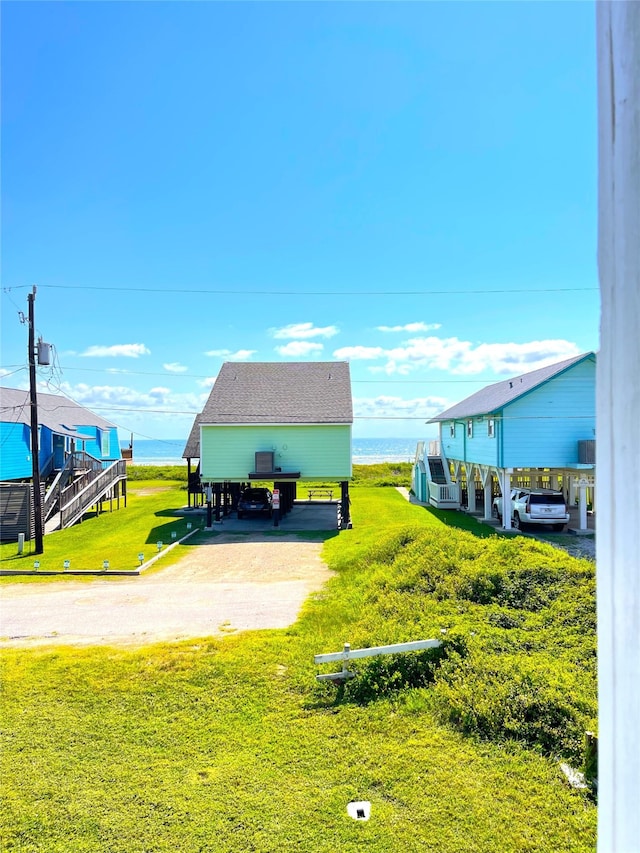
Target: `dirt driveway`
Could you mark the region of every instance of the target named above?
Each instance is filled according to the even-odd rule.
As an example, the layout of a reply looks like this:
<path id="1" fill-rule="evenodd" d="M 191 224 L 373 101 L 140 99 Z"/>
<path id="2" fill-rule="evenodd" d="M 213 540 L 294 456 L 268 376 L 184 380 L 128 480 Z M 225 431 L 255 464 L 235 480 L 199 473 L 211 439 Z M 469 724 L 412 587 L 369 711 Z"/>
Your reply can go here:
<path id="1" fill-rule="evenodd" d="M 276 538 L 257 533 L 249 536 L 224 535 L 193 549 L 178 563 L 152 575 L 131 578 L 97 579 L 91 582 L 76 582 L 3 585 L 0 589 L 0 647 L 37 645 L 55 643 L 79 645 L 141 645 L 157 641 L 185 639 L 251 629 L 285 627 L 295 622 L 303 602 L 311 592 L 319 589 L 331 574 L 320 557 L 322 543 L 304 540 L 295 535 Z"/>

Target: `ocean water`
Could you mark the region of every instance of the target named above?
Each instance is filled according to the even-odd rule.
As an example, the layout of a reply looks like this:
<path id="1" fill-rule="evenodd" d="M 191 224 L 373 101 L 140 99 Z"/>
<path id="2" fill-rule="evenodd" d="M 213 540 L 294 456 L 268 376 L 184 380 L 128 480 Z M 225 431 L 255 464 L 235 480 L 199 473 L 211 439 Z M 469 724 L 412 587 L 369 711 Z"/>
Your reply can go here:
<path id="1" fill-rule="evenodd" d="M 354 438 L 352 444 L 354 464 L 373 464 L 383 462 L 414 462 L 417 442 L 421 439 L 397 438 Z M 183 439 L 148 440 L 134 440 L 133 455 L 133 464 L 166 465 L 186 464 L 186 460 L 181 457 L 187 440 Z M 129 446 L 129 441 L 121 441 L 121 447 L 125 448 Z"/>

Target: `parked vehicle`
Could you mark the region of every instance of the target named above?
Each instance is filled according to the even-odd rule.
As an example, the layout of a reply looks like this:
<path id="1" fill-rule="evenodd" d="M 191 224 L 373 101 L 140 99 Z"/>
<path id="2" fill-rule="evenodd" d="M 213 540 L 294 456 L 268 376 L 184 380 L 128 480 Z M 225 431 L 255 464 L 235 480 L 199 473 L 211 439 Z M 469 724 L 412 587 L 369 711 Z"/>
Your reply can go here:
<path id="1" fill-rule="evenodd" d="M 528 525 L 550 525 L 554 531 L 559 532 L 563 530 L 570 517 L 568 513 L 564 496 L 561 492 L 542 489 L 520 489 L 511 490 L 511 504 L 512 524 L 515 529 L 522 529 Z M 502 521 L 502 497 L 496 497 L 493 502 L 492 513 L 494 517 Z"/>
<path id="2" fill-rule="evenodd" d="M 249 487 L 242 492 L 238 502 L 237 511 L 237 516 L 240 520 L 247 514 L 263 514 L 268 517 L 272 517 L 272 493 L 268 488 L 260 487 Z"/>

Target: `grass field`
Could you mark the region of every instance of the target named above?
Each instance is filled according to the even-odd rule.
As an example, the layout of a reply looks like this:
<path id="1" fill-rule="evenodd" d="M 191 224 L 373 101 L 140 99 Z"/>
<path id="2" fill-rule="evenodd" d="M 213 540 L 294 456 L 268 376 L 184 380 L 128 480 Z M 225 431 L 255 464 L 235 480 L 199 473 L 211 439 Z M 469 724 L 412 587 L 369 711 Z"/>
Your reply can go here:
<path id="1" fill-rule="evenodd" d="M 202 518 L 187 519 L 177 512 L 188 502 L 183 482 L 175 481 L 138 481 L 129 485 L 126 510 L 121 498 L 121 508 L 104 512 L 97 518 L 91 513 L 86 516 L 84 521 L 66 530 L 46 535 L 44 542 L 44 554 L 37 557 L 31 552 L 34 544 L 26 542 L 23 556 L 18 556 L 16 543 L 7 543 L 0 546 L 0 564 L 3 569 L 32 569 L 35 558 L 39 560 L 41 571 L 62 571 L 65 560 L 70 560 L 70 569 L 96 571 L 102 568 L 104 560 L 109 560 L 111 570 L 137 568 L 140 564 L 138 557 L 141 552 L 146 560 L 158 553 L 157 544 L 160 540 L 164 547 L 173 542 L 172 533 L 179 539 L 187 533 L 187 525 L 190 521 L 195 526 L 203 523 Z M 0 580 L 14 582 L 17 578 L 5 577 Z M 22 579 L 41 581 L 38 577 Z"/>
<path id="2" fill-rule="evenodd" d="M 581 732 L 595 725 L 595 650 L 593 566 L 529 539 L 481 538 L 446 525 L 438 514 L 407 504 L 394 489 L 360 488 L 352 490 L 354 528 L 326 541 L 325 557 L 337 575 L 323 590 L 310 598 L 299 621 L 288 630 L 259 632 L 130 650 L 116 648 L 3 650 L 2 755 L 3 802 L 1 848 L 26 853 L 150 853 L 154 851 L 437 851 L 441 853 L 529 853 L 595 850 L 596 809 L 589 794 L 568 788 L 557 766 L 561 756 L 578 766 Z M 444 636 L 444 654 L 360 661 L 358 677 L 343 691 L 315 682 L 314 654 L 342 648 L 427 637 Z M 139 498 L 152 516 L 146 535 L 152 543 L 159 520 L 171 518 L 174 486 Z M 372 802 L 371 820 L 357 823 L 347 815 L 346 804 L 355 798 Z M 103 516 L 83 525 L 100 538 L 111 517 Z M 145 533 L 141 519 L 132 526 Z"/>

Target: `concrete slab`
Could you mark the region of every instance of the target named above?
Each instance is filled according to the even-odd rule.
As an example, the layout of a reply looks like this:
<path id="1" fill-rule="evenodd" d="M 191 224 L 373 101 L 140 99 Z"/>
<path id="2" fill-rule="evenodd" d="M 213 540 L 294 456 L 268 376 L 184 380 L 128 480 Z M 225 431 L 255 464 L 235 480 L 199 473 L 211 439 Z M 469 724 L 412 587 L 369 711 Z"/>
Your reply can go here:
<path id="1" fill-rule="evenodd" d="M 238 520 L 235 512 L 212 525 L 214 530 L 227 533 L 255 533 L 276 530 L 284 532 L 317 531 L 337 530 L 338 526 L 337 520 L 338 502 L 301 501 L 296 502 L 288 514 L 280 518 L 278 527 L 274 527 L 274 521 L 263 516 L 247 517 Z M 206 509 L 199 508 L 190 510 L 185 508 L 183 512 L 185 517 L 198 516 L 206 516 Z"/>

